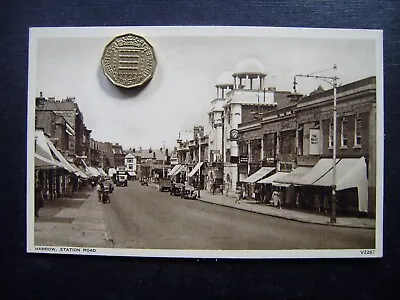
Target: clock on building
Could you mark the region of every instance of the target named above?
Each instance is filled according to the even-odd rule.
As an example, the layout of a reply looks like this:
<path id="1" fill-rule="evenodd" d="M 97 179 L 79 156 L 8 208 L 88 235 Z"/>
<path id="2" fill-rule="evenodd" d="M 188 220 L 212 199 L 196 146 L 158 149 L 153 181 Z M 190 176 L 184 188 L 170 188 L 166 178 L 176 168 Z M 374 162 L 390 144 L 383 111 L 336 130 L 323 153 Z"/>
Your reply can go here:
<path id="1" fill-rule="evenodd" d="M 230 132 L 230 140 L 237 140 L 239 135 L 239 133 L 237 129 L 232 129 Z"/>

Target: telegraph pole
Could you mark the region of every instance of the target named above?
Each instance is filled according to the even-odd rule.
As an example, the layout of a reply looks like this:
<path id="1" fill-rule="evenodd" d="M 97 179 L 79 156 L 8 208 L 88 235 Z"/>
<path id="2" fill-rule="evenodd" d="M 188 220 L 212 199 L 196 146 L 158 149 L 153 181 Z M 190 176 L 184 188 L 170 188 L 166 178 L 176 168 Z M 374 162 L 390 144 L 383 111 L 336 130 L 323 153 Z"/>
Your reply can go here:
<path id="1" fill-rule="evenodd" d="M 165 177 L 165 140 L 163 143 L 163 180 Z"/>
<path id="2" fill-rule="evenodd" d="M 336 64 L 333 66 L 334 76 L 322 76 L 309 74 L 305 75 L 295 75 L 294 78 L 293 87 L 294 91 L 293 96 L 297 96 L 300 97 L 300 94 L 297 93 L 296 88 L 297 83 L 296 80 L 297 77 L 304 77 L 309 78 L 320 79 L 330 84 L 333 88 L 333 134 L 332 169 L 332 207 L 330 219 L 330 223 L 336 223 L 336 187 L 337 183 L 336 172 L 336 167 L 337 145 L 337 80 L 340 79 L 336 76 L 337 70 Z"/>

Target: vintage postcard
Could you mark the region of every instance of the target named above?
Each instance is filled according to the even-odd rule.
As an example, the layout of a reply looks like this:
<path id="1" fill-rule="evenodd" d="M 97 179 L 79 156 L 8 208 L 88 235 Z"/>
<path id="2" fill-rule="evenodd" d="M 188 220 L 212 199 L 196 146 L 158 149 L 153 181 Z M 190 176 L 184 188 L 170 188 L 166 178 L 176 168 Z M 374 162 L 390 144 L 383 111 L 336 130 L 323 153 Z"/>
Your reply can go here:
<path id="1" fill-rule="evenodd" d="M 286 258 L 383 257 L 383 106 L 383 69 L 382 30 L 239 27 L 85 27 L 80 28 L 31 28 L 29 36 L 29 71 L 27 147 L 27 251 L 33 253 L 159 257 L 232 258 Z"/>

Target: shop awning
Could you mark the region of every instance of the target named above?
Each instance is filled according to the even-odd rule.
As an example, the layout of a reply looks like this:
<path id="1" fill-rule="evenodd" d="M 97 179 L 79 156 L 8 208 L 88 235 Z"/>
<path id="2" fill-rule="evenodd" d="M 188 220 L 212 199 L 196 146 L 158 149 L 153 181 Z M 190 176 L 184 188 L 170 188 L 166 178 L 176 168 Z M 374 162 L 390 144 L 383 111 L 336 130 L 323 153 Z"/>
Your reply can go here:
<path id="1" fill-rule="evenodd" d="M 253 174 L 243 180 L 243 182 L 248 183 L 255 183 L 275 170 L 275 168 L 271 167 L 263 167 L 261 168 Z"/>
<path id="2" fill-rule="evenodd" d="M 100 175 L 100 176 L 104 177 L 108 176 L 107 175 L 104 170 L 100 167 L 96 168 L 98 171 Z"/>
<path id="3" fill-rule="evenodd" d="M 188 175 L 188 177 L 192 177 L 201 167 L 203 164 L 203 162 L 200 162 L 196 164 L 196 165 Z"/>
<path id="4" fill-rule="evenodd" d="M 92 175 L 90 176 L 96 177 L 101 176 L 100 172 L 95 168 L 90 166 L 88 166 L 86 167 L 87 171 Z"/>
<path id="5" fill-rule="evenodd" d="M 50 161 L 54 162 L 61 168 L 63 168 L 72 173 L 74 173 L 74 169 L 70 164 L 54 145 L 50 140 L 41 130 L 36 130 L 35 133 L 36 144 L 36 148 L 35 152 L 42 157 L 47 159 Z"/>
<path id="6" fill-rule="evenodd" d="M 275 180 L 273 183 L 273 185 L 284 184 L 289 184 L 287 185 L 293 184 L 293 182 L 300 179 L 306 175 L 310 170 L 311 172 L 312 167 L 298 167 L 295 169 L 290 173 L 285 173 L 286 175 L 280 178 Z"/>
<path id="7" fill-rule="evenodd" d="M 293 184 L 298 185 L 311 185 L 321 178 L 326 174 L 332 169 L 332 159 L 326 158 L 322 158 L 324 159 L 320 159 L 312 169 L 302 177 L 293 180 Z M 338 158 L 336 164 L 340 161 L 339 160 Z"/>
<path id="8" fill-rule="evenodd" d="M 337 164 L 336 169 L 336 190 L 338 191 L 350 188 L 357 188 L 358 192 L 358 197 L 359 211 L 366 212 L 368 211 L 368 185 L 367 172 L 365 158 L 363 157 L 361 158 L 345 158 L 341 159 Z M 318 186 L 332 186 L 332 168 L 323 176 L 316 181 L 311 185 Z"/>
<path id="9" fill-rule="evenodd" d="M 101 168 L 101 173 L 102 171 L 103 176 L 107 177 L 107 173 L 104 171 L 105 170 Z"/>
<path id="10" fill-rule="evenodd" d="M 90 178 L 91 176 L 91 174 L 86 171 L 83 167 L 78 167 L 82 174 L 86 175 L 87 178 Z"/>
<path id="11" fill-rule="evenodd" d="M 168 172 L 167 176 L 172 176 L 176 175 L 178 170 L 182 165 L 178 164 L 179 165 L 174 166 L 174 168 Z"/>
<path id="12" fill-rule="evenodd" d="M 50 148 L 57 157 L 58 159 L 66 170 L 72 173 L 74 173 L 75 170 L 74 169 L 70 164 L 64 157 L 49 140 L 48 143 L 48 144 Z"/>
<path id="13" fill-rule="evenodd" d="M 50 141 L 41 130 L 36 130 L 35 133 L 35 145 L 36 145 L 35 149 L 35 153 L 39 154 L 42 157 L 47 159 L 51 161 L 54 161 L 55 159 L 52 155 L 48 145 L 48 140 L 50 143 Z"/>
<path id="14" fill-rule="evenodd" d="M 46 169 L 63 168 L 63 167 L 60 163 L 53 160 L 50 160 L 36 153 L 35 154 L 35 168 Z"/>
<path id="15" fill-rule="evenodd" d="M 70 163 L 71 166 L 76 170 L 75 173 L 78 176 L 84 179 L 86 179 L 89 177 L 83 172 L 82 171 L 82 170 L 73 163 Z"/>
<path id="16" fill-rule="evenodd" d="M 114 177 L 112 176 L 117 173 L 116 169 L 114 168 L 109 168 L 108 172 L 108 176 L 110 177 Z"/>
<path id="17" fill-rule="evenodd" d="M 275 180 L 276 181 L 288 175 L 290 173 L 280 172 L 276 172 L 276 173 L 258 182 L 258 183 L 269 184 L 273 184 Z"/>

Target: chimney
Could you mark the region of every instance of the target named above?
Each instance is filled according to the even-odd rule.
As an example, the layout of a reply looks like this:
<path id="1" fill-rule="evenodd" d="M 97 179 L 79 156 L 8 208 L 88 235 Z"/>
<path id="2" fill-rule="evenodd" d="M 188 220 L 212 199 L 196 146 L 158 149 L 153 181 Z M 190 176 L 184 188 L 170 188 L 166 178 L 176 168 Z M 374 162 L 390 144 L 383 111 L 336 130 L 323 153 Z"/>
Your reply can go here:
<path id="1" fill-rule="evenodd" d="M 43 94 L 44 93 L 40 92 L 40 96 L 35 98 L 35 104 L 38 109 L 44 109 L 45 104 L 46 100 L 43 96 Z"/>

